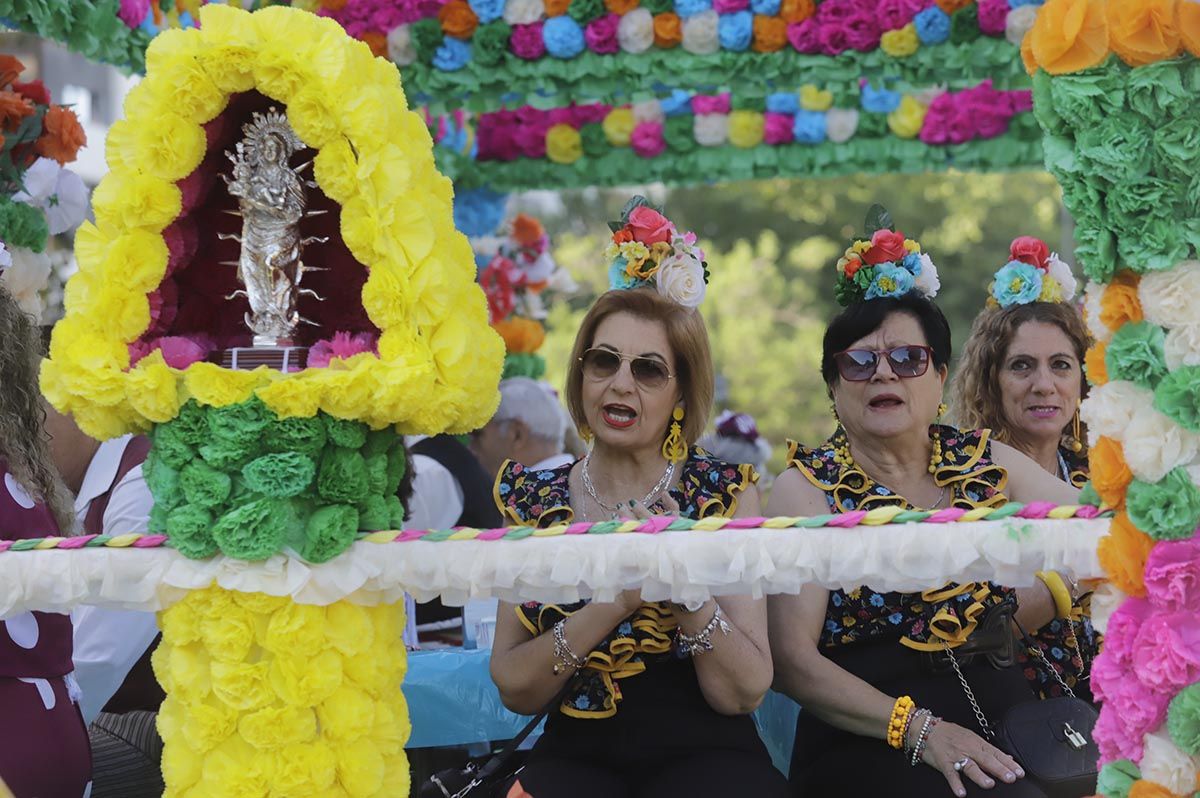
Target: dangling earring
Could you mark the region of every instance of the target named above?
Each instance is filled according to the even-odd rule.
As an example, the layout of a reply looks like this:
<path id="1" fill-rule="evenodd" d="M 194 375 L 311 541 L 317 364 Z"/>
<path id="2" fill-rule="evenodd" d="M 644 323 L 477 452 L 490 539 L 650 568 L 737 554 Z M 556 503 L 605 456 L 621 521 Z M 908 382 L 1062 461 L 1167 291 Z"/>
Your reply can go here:
<path id="1" fill-rule="evenodd" d="M 933 431 L 931 437 L 932 448 L 930 462 L 928 468 L 928 472 L 933 475 L 936 471 L 938 466 L 943 462 L 942 449 L 942 445 L 940 433 L 940 423 L 942 418 L 948 410 L 946 403 L 939 403 L 938 410 L 938 414 L 933 426 Z"/>
<path id="2" fill-rule="evenodd" d="M 1073 417 L 1071 441 L 1069 447 L 1073 453 L 1078 453 L 1082 451 L 1083 445 L 1081 431 L 1080 409 L 1081 405 L 1081 400 L 1077 400 L 1077 406 Z"/>
<path id="3" fill-rule="evenodd" d="M 687 448 L 683 439 L 681 423 L 684 417 L 684 411 L 682 407 L 675 407 L 672 413 L 672 422 L 667 436 L 663 443 L 662 450 L 663 457 L 673 463 L 683 462 L 687 457 Z"/>
<path id="4" fill-rule="evenodd" d="M 590 445 L 593 438 L 593 433 L 587 425 L 581 425 L 577 431 L 580 438 L 584 443 Z"/>

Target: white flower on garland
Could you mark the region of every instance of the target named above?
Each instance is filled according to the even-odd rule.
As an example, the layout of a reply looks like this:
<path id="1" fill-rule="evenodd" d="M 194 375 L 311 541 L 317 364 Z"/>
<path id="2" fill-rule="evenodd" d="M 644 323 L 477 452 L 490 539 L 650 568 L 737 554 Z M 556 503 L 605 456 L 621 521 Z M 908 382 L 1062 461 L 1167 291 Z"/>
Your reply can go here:
<path id="1" fill-rule="evenodd" d="M 1123 443 L 1126 431 L 1135 416 L 1144 412 L 1153 404 L 1153 392 L 1128 381 L 1115 380 L 1091 389 L 1087 398 L 1082 401 L 1080 409 L 1081 417 L 1087 425 L 1089 445 L 1094 446 L 1101 435 Z"/>
<path id="2" fill-rule="evenodd" d="M 45 253 L 36 253 L 27 249 L 17 247 L 8 252 L 11 264 L 0 273 L 0 280 L 21 309 L 41 324 L 44 305 L 41 293 L 46 288 L 51 271 L 51 263 L 49 255 Z"/>
<path id="3" fill-rule="evenodd" d="M 729 129 L 729 118 L 727 114 L 713 113 L 711 114 L 695 114 L 693 125 L 694 136 L 698 144 L 708 147 L 724 145 L 727 141 Z"/>
<path id="4" fill-rule="evenodd" d="M 1005 37 L 1009 43 L 1016 47 L 1020 47 L 1027 33 L 1033 26 L 1037 16 L 1038 6 L 1030 5 L 1024 5 L 1010 10 L 1006 19 Z"/>
<path id="5" fill-rule="evenodd" d="M 859 112 L 855 109 L 843 109 L 833 108 L 826 112 L 826 135 L 829 140 L 835 143 L 843 143 L 849 140 L 855 134 L 859 121 Z"/>
<path id="6" fill-rule="evenodd" d="M 690 17 L 683 22 L 682 31 L 682 46 L 685 51 L 699 55 L 708 55 L 716 53 L 719 49 L 719 36 L 718 29 L 719 15 L 714 11 L 710 9 Z"/>
<path id="7" fill-rule="evenodd" d="M 1068 302 L 1074 298 L 1078 287 L 1077 281 L 1069 265 L 1060 259 L 1057 253 L 1051 253 L 1047 260 L 1047 275 L 1058 283 L 1062 291 L 1061 301 Z"/>
<path id="8" fill-rule="evenodd" d="M 1090 333 L 1095 340 L 1106 343 L 1112 339 L 1112 332 L 1101 322 L 1102 304 L 1102 297 L 1106 286 L 1102 283 L 1092 281 L 1087 284 L 1084 294 L 1084 319 Z"/>
<path id="9" fill-rule="evenodd" d="M 503 15 L 504 21 L 510 25 L 527 24 L 533 24 L 541 19 L 545 9 L 543 0 L 506 0 Z"/>
<path id="10" fill-rule="evenodd" d="M 40 209 L 45 213 L 51 236 L 66 232 L 81 223 L 87 214 L 88 191 L 81 178 L 69 170 L 64 169 L 54 160 L 47 158 L 38 158 L 23 175 L 24 190 L 13 195 L 12 199 Z"/>
<path id="11" fill-rule="evenodd" d="M 399 66 L 406 66 L 416 62 L 416 51 L 412 42 L 410 25 L 399 25 L 391 30 L 387 36 L 388 59 Z"/>
<path id="12" fill-rule="evenodd" d="M 661 295 L 685 307 L 696 308 L 702 303 L 706 290 L 703 265 L 693 249 L 682 243 L 681 238 L 672 243 L 676 250 L 672 254 L 664 258 L 655 276 L 656 288 Z"/>
<path id="13" fill-rule="evenodd" d="M 1181 428 L 1169 418 L 1150 408 L 1145 408 L 1133 417 L 1123 432 L 1122 440 L 1124 457 L 1135 477 L 1145 482 L 1154 483 L 1164 478 L 1174 467 L 1192 464 L 1200 448 L 1200 436 Z"/>
<path id="14" fill-rule="evenodd" d="M 1094 591 L 1091 598 L 1090 610 L 1092 624 L 1095 629 L 1102 634 L 1106 632 L 1108 622 L 1111 616 L 1128 596 L 1110 582 L 1104 581 Z"/>
<path id="15" fill-rule="evenodd" d="M 1163 327 L 1169 328 L 1193 323 L 1196 319 L 1196 304 L 1200 294 L 1200 261 L 1188 260 L 1167 271 L 1155 272 L 1144 275 L 1138 286 L 1138 295 L 1146 320 Z"/>
<path id="16" fill-rule="evenodd" d="M 919 259 L 921 266 L 920 273 L 914 277 L 914 287 L 924 296 L 931 299 L 935 298 L 941 286 L 938 271 L 928 254 L 921 252 Z"/>
<path id="17" fill-rule="evenodd" d="M 1175 370 L 1183 366 L 1200 366 L 1200 324 L 1185 324 L 1167 330 L 1164 342 L 1164 357 L 1166 364 L 1170 370 Z"/>
<path id="18" fill-rule="evenodd" d="M 1200 761 L 1190 756 L 1178 748 L 1171 739 L 1165 728 L 1160 729 L 1144 736 L 1144 752 L 1140 767 L 1142 778 L 1160 784 L 1173 794 L 1182 795 L 1191 795 L 1195 788 L 1197 773 L 1200 769 Z"/>
<path id="19" fill-rule="evenodd" d="M 621 16 L 618 27 L 618 42 L 621 49 L 626 52 L 633 54 L 640 54 L 650 49 L 654 43 L 653 16 L 646 8 L 637 8 Z"/>
<path id="20" fill-rule="evenodd" d="M 639 123 L 646 122 L 653 122 L 662 123 L 665 119 L 665 114 L 659 100 L 652 100 L 643 102 L 632 104 L 632 111 L 634 116 L 635 122 Z"/>

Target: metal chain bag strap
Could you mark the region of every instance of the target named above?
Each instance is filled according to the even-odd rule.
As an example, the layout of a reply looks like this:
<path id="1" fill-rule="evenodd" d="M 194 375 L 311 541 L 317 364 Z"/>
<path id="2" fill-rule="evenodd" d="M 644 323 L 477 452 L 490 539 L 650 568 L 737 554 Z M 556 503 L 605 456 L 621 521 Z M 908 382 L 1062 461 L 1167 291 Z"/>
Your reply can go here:
<path id="1" fill-rule="evenodd" d="M 994 731 L 978 703 L 952 650 L 947 645 L 945 652 L 975 715 L 984 737 L 1010 753 L 1050 798 L 1080 798 L 1093 794 L 1098 776 L 1099 749 L 1091 735 L 1099 714 L 1091 704 L 1077 697 L 1021 626 L 1013 619 L 1031 656 L 1062 688 L 1064 696 L 1021 703 L 1009 708 Z M 1082 656 L 1072 628 L 1068 643 Z"/>

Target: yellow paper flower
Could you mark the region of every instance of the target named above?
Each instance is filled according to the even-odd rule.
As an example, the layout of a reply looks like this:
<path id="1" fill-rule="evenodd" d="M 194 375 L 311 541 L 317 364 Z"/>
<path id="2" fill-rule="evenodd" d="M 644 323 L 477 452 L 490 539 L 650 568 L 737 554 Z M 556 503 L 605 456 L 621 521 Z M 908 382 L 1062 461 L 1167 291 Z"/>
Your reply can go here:
<path id="1" fill-rule="evenodd" d="M 375 722 L 374 700 L 366 693 L 352 686 L 344 684 L 317 707 L 317 716 L 320 722 L 322 735 L 331 740 L 346 742 L 352 742 L 361 738 L 371 731 Z"/>
<path id="2" fill-rule="evenodd" d="M 217 5 L 204 9 L 200 41 L 196 57 L 214 84 L 227 93 L 246 91 L 254 87 L 253 65 L 259 44 L 257 29 L 252 25 L 245 24 L 244 16 L 228 6 Z"/>
<path id="3" fill-rule="evenodd" d="M 403 749 L 408 740 L 408 729 L 404 719 L 408 717 L 407 706 L 402 692 L 394 691 L 391 695 L 374 703 L 374 727 L 372 731 L 373 740 L 385 757 L 391 757 Z"/>
<path id="4" fill-rule="evenodd" d="M 165 782 L 178 789 L 185 789 L 195 784 L 200 780 L 204 761 L 202 756 L 185 745 L 175 745 L 164 748 L 162 753 L 161 766 L 162 774 Z"/>
<path id="5" fill-rule="evenodd" d="M 161 351 L 157 350 L 142 360 L 146 362 L 126 381 L 127 397 L 132 408 L 145 418 L 157 423 L 163 423 L 175 417 L 183 403 L 178 394 L 178 385 L 175 373 L 165 364 Z"/>
<path id="6" fill-rule="evenodd" d="M 334 693 L 343 680 L 341 657 L 328 649 L 311 658 L 282 654 L 276 655 L 271 664 L 269 680 L 274 692 L 287 703 L 296 706 L 315 706 Z"/>
<path id="7" fill-rule="evenodd" d="M 274 758 L 259 756 L 257 751 L 245 741 L 237 737 L 233 737 L 223 743 L 208 754 L 204 764 L 203 784 L 218 788 L 211 794 L 225 796 L 236 796 L 247 798 L 266 798 L 276 773 Z"/>
<path id="8" fill-rule="evenodd" d="M 183 739 L 192 750 L 201 754 L 209 751 L 231 737 L 237 729 L 238 711 L 215 696 L 211 695 L 204 700 L 188 702 L 184 709 L 186 716 L 181 729 Z"/>
<path id="9" fill-rule="evenodd" d="M 331 645 L 347 658 L 354 657 L 370 649 L 374 642 L 374 632 L 371 620 L 363 607 L 347 602 L 337 602 L 326 608 L 325 629 L 326 638 Z"/>
<path id="10" fill-rule="evenodd" d="M 326 644 L 325 630 L 326 626 L 325 608 L 319 606 L 289 602 L 272 614 L 268 624 L 267 635 L 263 643 L 264 648 L 278 654 L 284 653 L 306 657 L 316 655 Z"/>
<path id="11" fill-rule="evenodd" d="M 318 731 L 316 713 L 310 708 L 304 707 L 272 705 L 243 715 L 237 725 L 237 729 L 243 738 L 259 749 L 271 749 L 309 742 L 317 738 Z"/>
<path id="12" fill-rule="evenodd" d="M 317 413 L 322 397 L 323 382 L 316 380 L 311 380 L 298 377 L 277 380 L 266 386 L 257 390 L 256 395 L 280 417 L 311 417 Z"/>
<path id="13" fill-rule="evenodd" d="M 242 402 L 249 399 L 255 388 L 269 379 L 269 370 L 264 366 L 249 372 L 227 370 L 209 362 L 200 362 L 192 365 L 184 371 L 187 389 L 196 400 L 202 404 L 219 407 Z"/>
<path id="14" fill-rule="evenodd" d="M 921 250 L 921 246 L 917 241 L 910 239 L 905 239 L 904 244 L 905 249 L 910 253 L 915 254 L 920 254 Z"/>
<path id="15" fill-rule="evenodd" d="M 130 173 L 118 175 L 117 179 L 103 181 L 92 194 L 92 206 L 98 224 L 102 226 L 121 227 L 144 227 L 155 232 L 160 231 L 175 220 L 181 212 L 182 193 L 174 183 L 145 174 Z"/>
<path id="16" fill-rule="evenodd" d="M 199 702 L 212 692 L 212 680 L 210 676 L 210 660 L 206 651 L 198 644 L 170 648 L 168 660 L 169 680 L 174 686 L 173 690 L 181 699 L 189 703 Z M 159 681 L 164 680 L 160 674 Z"/>
<path id="17" fill-rule="evenodd" d="M 375 745 L 368 740 L 360 740 L 354 743 L 341 744 L 335 747 L 339 783 L 352 798 L 367 798 L 376 794 L 382 786 L 385 770 L 384 758 Z"/>
<path id="18" fill-rule="evenodd" d="M 201 617 L 195 611 L 191 602 L 181 602 L 173 607 L 171 612 L 160 612 L 157 617 L 163 641 L 173 647 L 201 641 Z"/>
<path id="19" fill-rule="evenodd" d="M 277 753 L 276 777 L 272 786 L 274 794 L 282 796 L 319 794 L 318 792 L 333 787 L 337 776 L 337 764 L 334 752 L 328 745 L 319 743 L 309 743 L 287 745 Z"/>
<path id="20" fill-rule="evenodd" d="M 800 107 L 806 110 L 819 111 L 827 111 L 832 107 L 834 99 L 832 91 L 828 90 L 823 90 L 812 84 L 804 84 L 800 90 Z"/>
<path id="21" fill-rule="evenodd" d="M 765 118 L 761 112 L 739 109 L 732 111 L 729 115 L 729 140 L 732 145 L 739 148 L 747 149 L 755 147 L 762 143 L 764 135 Z"/>
<path id="22" fill-rule="evenodd" d="M 268 667 L 266 662 L 247 663 L 243 662 L 227 662 L 214 660 L 211 664 L 212 686 L 213 693 L 232 707 L 241 710 L 250 710 L 262 707 L 271 702 L 273 698 L 271 688 L 268 682 Z"/>
<path id="23" fill-rule="evenodd" d="M 319 85 L 310 85 L 300 89 L 290 103 L 287 112 L 288 120 L 295 132 L 307 143 L 314 147 L 323 148 L 341 133 L 342 128 L 328 103 L 326 94 Z"/>
<path id="24" fill-rule="evenodd" d="M 555 163 L 564 164 L 575 163 L 583 154 L 581 137 L 578 131 L 570 125 L 563 123 L 551 126 L 546 134 L 546 144 L 547 158 Z"/>
<path id="25" fill-rule="evenodd" d="M 920 132 L 927 109 L 924 105 L 910 95 L 903 95 L 899 107 L 888 115 L 888 126 L 897 137 L 908 139 L 915 138 Z"/>
<path id="26" fill-rule="evenodd" d="M 1043 275 L 1042 288 L 1038 300 L 1042 302 L 1058 302 L 1062 301 L 1063 292 L 1060 284 L 1055 280 L 1049 276 Z"/>
<path id="27" fill-rule="evenodd" d="M 880 41 L 880 47 L 886 54 L 894 58 L 904 58 L 912 55 L 919 49 L 920 43 L 914 24 L 910 22 L 902 28 L 883 32 Z"/>
<path id="28" fill-rule="evenodd" d="M 252 614 L 243 608 L 234 605 L 222 611 L 208 615 L 201 624 L 203 642 L 211 657 L 223 661 L 239 661 L 245 659 L 255 641 L 255 629 Z"/>
<path id="29" fill-rule="evenodd" d="M 602 129 L 607 139 L 612 146 L 619 147 L 629 147 L 633 129 L 635 125 L 635 119 L 632 109 L 627 107 L 619 107 L 611 110 L 602 121 Z"/>

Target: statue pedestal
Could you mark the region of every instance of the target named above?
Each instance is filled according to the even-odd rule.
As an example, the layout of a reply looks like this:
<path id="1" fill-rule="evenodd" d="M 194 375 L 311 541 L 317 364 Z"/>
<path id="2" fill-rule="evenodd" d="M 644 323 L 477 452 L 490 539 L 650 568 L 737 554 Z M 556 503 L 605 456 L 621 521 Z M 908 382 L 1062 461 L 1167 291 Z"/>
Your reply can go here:
<path id="1" fill-rule="evenodd" d="M 294 372 L 306 368 L 308 347 L 280 346 L 237 347 L 215 352 L 210 359 L 222 367 L 233 370 L 251 370 L 264 365 L 281 372 Z"/>

